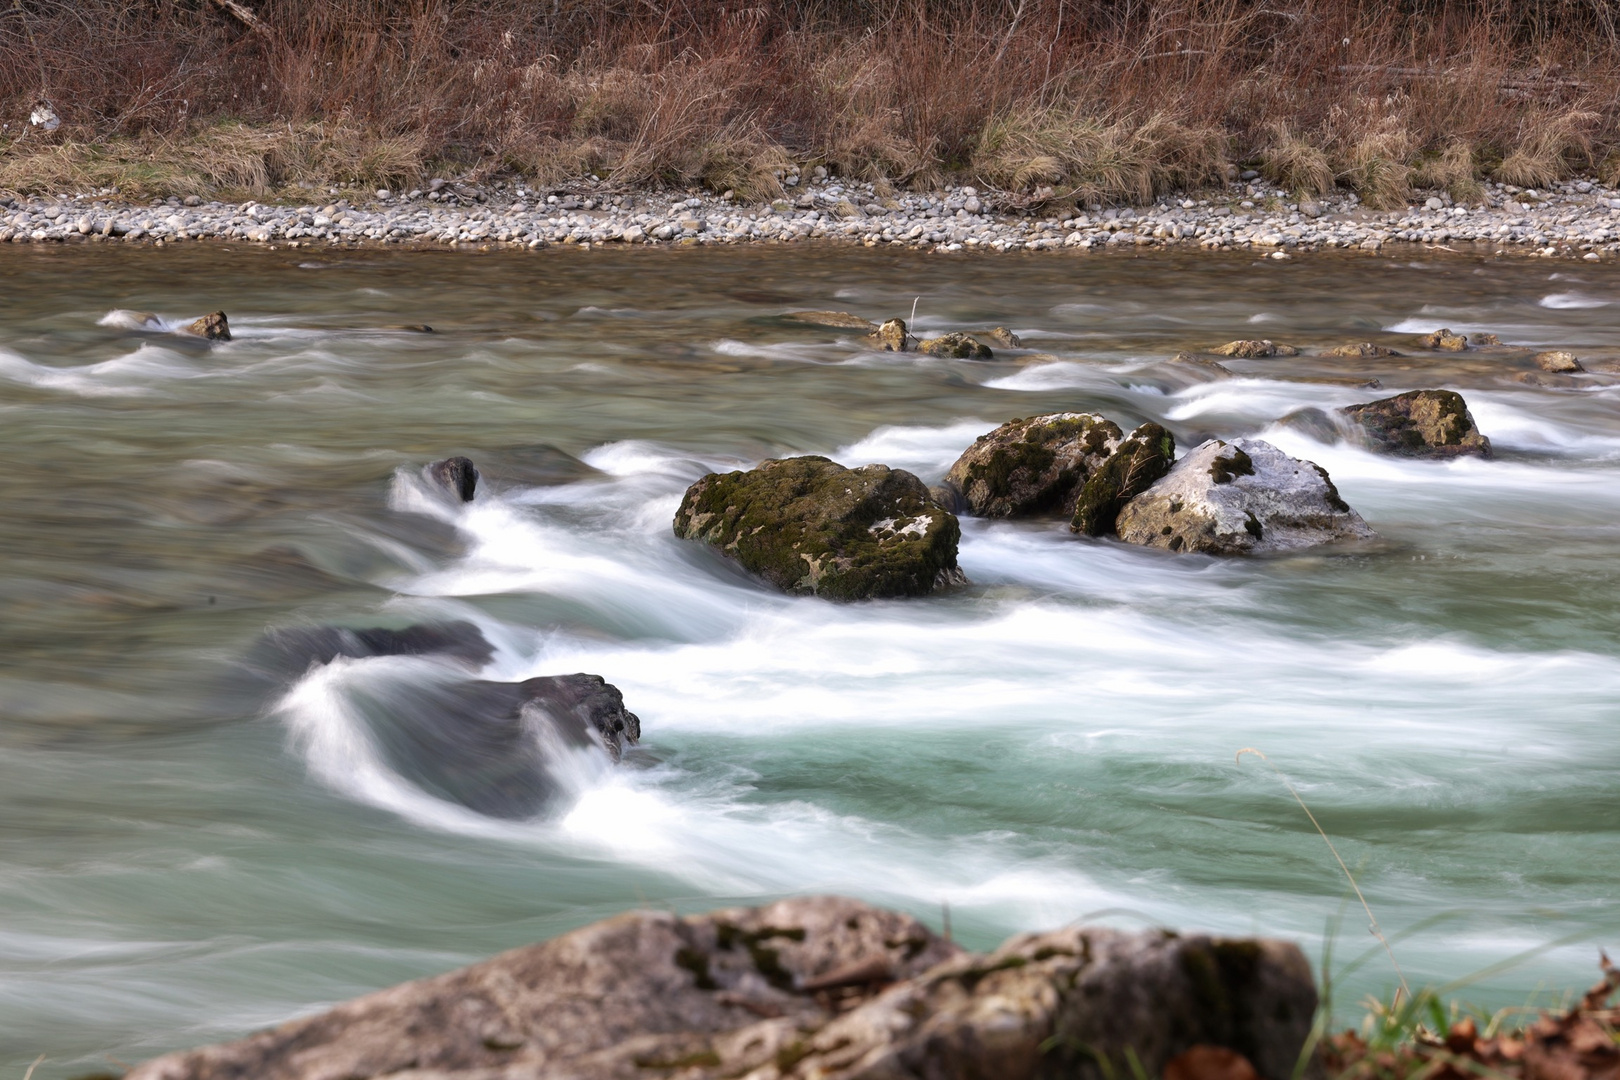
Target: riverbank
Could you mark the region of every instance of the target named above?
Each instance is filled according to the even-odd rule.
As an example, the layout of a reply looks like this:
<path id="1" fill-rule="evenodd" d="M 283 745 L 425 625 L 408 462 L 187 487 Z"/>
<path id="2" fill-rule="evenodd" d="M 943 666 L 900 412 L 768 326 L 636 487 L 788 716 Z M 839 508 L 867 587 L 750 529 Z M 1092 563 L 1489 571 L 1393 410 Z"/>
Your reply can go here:
<path id="1" fill-rule="evenodd" d="M 117 241 L 163 243 L 212 240 L 291 245 L 374 244 L 529 247 L 618 243 L 692 245 L 828 240 L 869 246 L 894 245 L 943 252 L 1190 246 L 1223 250 L 1253 248 L 1283 259 L 1291 252 L 1330 248 L 1374 250 L 1419 245 L 1599 261 L 1620 255 L 1620 186 L 1582 179 L 1531 189 L 1491 182 L 1481 187 L 1478 201 L 1462 203 L 1439 191 L 1399 210 L 1369 210 L 1353 192 L 1301 198 L 1249 171 L 1222 188 L 1165 197 L 1147 206 L 1044 213 L 1015 206 L 1015 199 L 963 186 L 928 194 L 898 192 L 886 185 L 843 181 L 818 170 L 784 175 L 785 198 L 753 204 L 726 193 L 625 191 L 591 179 L 554 189 L 516 182 L 475 184 L 435 179 L 424 188 L 401 192 L 327 192 L 331 200 L 299 204 L 156 199 L 143 206 L 122 201 L 110 193 L 0 199 L 0 243 Z"/>

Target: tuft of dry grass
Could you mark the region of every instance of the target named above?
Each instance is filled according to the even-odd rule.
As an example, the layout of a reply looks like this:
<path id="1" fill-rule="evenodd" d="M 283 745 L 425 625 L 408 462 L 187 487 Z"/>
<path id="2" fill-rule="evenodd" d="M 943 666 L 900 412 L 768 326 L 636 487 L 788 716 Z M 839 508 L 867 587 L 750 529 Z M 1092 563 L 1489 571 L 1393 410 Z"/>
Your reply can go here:
<path id="1" fill-rule="evenodd" d="M 1573 162 L 1590 162 L 1593 149 L 1592 132 L 1601 117 L 1593 111 L 1572 109 L 1551 115 L 1525 117 L 1523 135 L 1516 146 L 1507 154 L 1495 171 L 1497 178 L 1509 183 L 1527 187 L 1547 186 L 1568 175 Z"/>
<path id="2" fill-rule="evenodd" d="M 1426 189 L 1445 190 L 1455 202 L 1476 201 L 1483 197 L 1484 190 L 1480 180 L 1480 168 L 1474 148 L 1462 140 L 1452 140 L 1438 152 L 1421 156 L 1414 166 L 1411 176 L 1413 186 Z"/>
<path id="3" fill-rule="evenodd" d="M 1284 125 L 1274 127 L 1274 139 L 1261 154 L 1261 171 L 1269 180 L 1300 195 L 1326 195 L 1334 189 L 1337 179 L 1328 154 L 1321 146 L 1296 136 Z"/>

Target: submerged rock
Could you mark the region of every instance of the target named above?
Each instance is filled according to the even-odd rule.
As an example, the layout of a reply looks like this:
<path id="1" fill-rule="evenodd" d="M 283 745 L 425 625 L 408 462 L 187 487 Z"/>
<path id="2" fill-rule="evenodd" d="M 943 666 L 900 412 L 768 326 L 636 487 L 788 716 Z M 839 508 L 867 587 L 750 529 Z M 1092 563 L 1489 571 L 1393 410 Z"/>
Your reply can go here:
<path id="1" fill-rule="evenodd" d="M 1556 374 L 1570 374 L 1584 372 L 1585 370 L 1573 353 L 1562 350 L 1552 350 L 1538 353 L 1532 358 L 1540 370 Z"/>
<path id="2" fill-rule="evenodd" d="M 355 708 L 363 715 L 379 752 L 394 772 L 432 796 L 463 805 L 488 817 L 526 819 L 547 810 L 568 789 L 566 756 L 572 752 L 605 755 L 607 762 L 618 763 L 626 747 L 640 742 L 640 719 L 625 708 L 621 692 L 598 675 L 579 673 L 531 678 L 522 682 L 410 680 L 385 683 L 373 688 Z"/>
<path id="3" fill-rule="evenodd" d="M 1321 355 L 1328 357 L 1359 358 L 1382 358 L 1397 357 L 1402 355 L 1395 350 L 1368 342 L 1353 344 L 1347 344 L 1325 350 Z"/>
<path id="4" fill-rule="evenodd" d="M 396 986 L 232 1042 L 166 1055 L 135 1068 L 126 1080 L 371 1079 L 404 1074 L 459 1080 L 500 1076 L 597 1080 L 678 1073 L 684 1080 L 845 1078 L 1034 1080 L 1038 1077 L 1110 1075 L 1095 1064 L 1132 1062 L 1147 1077 L 1198 1058 L 1221 1060 L 1237 1075 L 1287 1080 L 1301 1054 L 1318 1001 L 1309 965 L 1297 947 L 1287 942 L 1075 927 L 1014 937 L 990 954 L 966 954 L 912 917 L 837 897 L 807 897 L 683 918 L 660 910 L 629 913 L 445 974 Z"/>
<path id="5" fill-rule="evenodd" d="M 230 341 L 232 338 L 226 314 L 222 311 L 217 311 L 193 321 L 179 332 L 203 338 L 210 341 Z"/>
<path id="6" fill-rule="evenodd" d="M 1279 345 L 1269 339 L 1259 340 L 1250 339 L 1233 341 L 1217 348 L 1210 350 L 1213 354 L 1233 358 L 1245 359 L 1295 356 L 1299 354 L 1296 348 L 1285 345 Z"/>
<path id="7" fill-rule="evenodd" d="M 1345 540 L 1368 539 L 1376 535 L 1343 500 L 1325 470 L 1312 462 L 1295 459 L 1262 440 L 1240 439 L 1231 441 L 1211 440 L 1190 451 L 1168 474 L 1125 506 L 1117 520 L 1118 535 L 1127 542 L 1175 551 L 1224 555 L 1289 551 Z"/>
<path id="8" fill-rule="evenodd" d="M 1441 351 L 1457 352 L 1464 351 L 1468 346 L 1468 340 L 1466 336 L 1453 333 L 1448 327 L 1423 336 L 1419 340 L 1419 345 L 1424 348 Z"/>
<path id="9" fill-rule="evenodd" d="M 1126 504 L 1169 472 L 1175 459 L 1174 437 L 1159 424 L 1148 422 L 1134 430 L 1087 479 L 1077 499 L 1071 521 L 1071 530 L 1091 537 L 1115 533 L 1117 517 Z"/>
<path id="10" fill-rule="evenodd" d="M 954 515 L 935 503 L 925 485 L 911 473 L 874 464 L 850 470 L 821 456 L 766 461 L 751 471 L 707 475 L 688 488 L 673 522 L 676 536 L 708 543 L 784 592 L 845 600 L 922 595 L 965 580 L 956 563 L 960 528 Z"/>
<path id="11" fill-rule="evenodd" d="M 458 456 L 434 462 L 426 467 L 426 474 L 430 480 L 455 495 L 463 502 L 471 502 L 474 498 L 480 474 L 473 462 L 465 457 Z"/>
<path id="12" fill-rule="evenodd" d="M 1371 449 L 1379 452 L 1410 457 L 1446 458 L 1467 455 L 1490 456 L 1490 441 L 1479 432 L 1462 396 L 1452 390 L 1418 390 L 1346 408 L 1340 411 L 1364 432 Z"/>
<path id="13" fill-rule="evenodd" d="M 866 340 L 872 347 L 887 351 L 903 352 L 916 351 L 919 341 L 909 333 L 906 323 L 899 319 L 889 319 L 867 335 Z"/>
<path id="14" fill-rule="evenodd" d="M 922 341 L 917 347 L 919 351 L 936 357 L 987 361 L 994 359 L 992 350 L 968 334 L 957 332 L 953 332 L 935 338 Z"/>
<path id="15" fill-rule="evenodd" d="M 1218 362 L 1207 357 L 1192 353 L 1184 352 L 1179 352 L 1170 358 L 1169 362 L 1176 365 L 1199 369 L 1210 377 L 1217 378 L 1228 378 L 1234 375 L 1231 370 Z"/>
<path id="16" fill-rule="evenodd" d="M 312 665 L 327 664 L 339 657 L 355 659 L 389 656 L 443 656 L 477 668 L 493 658 L 493 648 L 476 625 L 463 619 L 443 622 L 415 624 L 399 629 L 381 627 L 357 628 L 327 626 L 278 628 L 266 632 L 247 655 L 248 666 L 274 678 L 295 678 L 304 674 Z"/>
<path id="17" fill-rule="evenodd" d="M 1060 413 L 1014 420 L 978 438 L 952 466 L 942 486 L 972 514 L 988 517 L 1020 517 L 1043 514 L 1070 515 L 1080 491 L 1093 471 L 1104 462 L 1123 436 L 1115 423 L 1094 413 Z"/>
<path id="18" fill-rule="evenodd" d="M 782 315 L 783 320 L 807 325 L 830 328 L 859 330 L 870 335 L 878 330 L 878 325 L 865 318 L 845 312 L 823 311 L 799 311 Z"/>

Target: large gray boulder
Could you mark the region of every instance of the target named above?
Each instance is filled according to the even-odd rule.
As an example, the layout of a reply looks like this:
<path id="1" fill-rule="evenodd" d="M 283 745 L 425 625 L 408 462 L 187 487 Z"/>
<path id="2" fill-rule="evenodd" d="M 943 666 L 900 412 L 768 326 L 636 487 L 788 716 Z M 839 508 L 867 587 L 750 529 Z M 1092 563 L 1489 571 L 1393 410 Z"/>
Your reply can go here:
<path id="1" fill-rule="evenodd" d="M 1059 413 L 1014 420 L 978 438 L 952 466 L 942 486 L 947 497 L 969 512 L 983 517 L 1022 517 L 1047 514 L 1072 515 L 1077 497 L 1093 471 L 1102 464 L 1124 436 L 1118 425 L 1095 413 Z"/>
<path id="2" fill-rule="evenodd" d="M 706 475 L 688 489 L 673 521 L 676 536 L 708 543 L 784 592 L 845 600 L 923 595 L 965 580 L 956 562 L 961 529 L 955 516 L 934 502 L 926 486 L 914 474 L 876 464 L 849 469 L 820 456 L 765 461 L 752 471 Z"/>
<path id="3" fill-rule="evenodd" d="M 1462 395 L 1450 390 L 1418 390 L 1342 409 L 1342 413 L 1364 433 L 1369 447 L 1378 452 L 1408 457 L 1447 458 L 1469 455 L 1491 456 L 1490 441 L 1480 433 Z"/>
<path id="4" fill-rule="evenodd" d="M 1188 453 L 1167 475 L 1127 504 L 1117 518 L 1118 536 L 1127 542 L 1175 551 L 1225 555 L 1290 551 L 1341 541 L 1373 538 L 1376 534 L 1342 499 L 1325 470 L 1312 462 L 1295 459 L 1260 439 L 1209 440 Z"/>
<path id="5" fill-rule="evenodd" d="M 1318 1005 L 1309 965 L 1296 946 L 1276 941 L 1078 928 L 1015 937 L 989 955 L 964 953 L 910 916 L 824 896 L 683 918 L 667 912 L 628 913 L 449 973 L 384 990 L 233 1042 L 168 1055 L 138 1066 L 126 1080 L 374 1080 L 385 1077 L 419 1080 L 600 1080 L 677 1075 L 686 1080 L 749 1076 L 755 1080 L 1024 1080 L 1062 1076 L 1090 1080 L 1133 1075 L 1133 1064 L 1155 1078 L 1182 1055 L 1219 1053 L 1225 1061 L 1247 1060 L 1264 1080 L 1289 1080 Z"/>

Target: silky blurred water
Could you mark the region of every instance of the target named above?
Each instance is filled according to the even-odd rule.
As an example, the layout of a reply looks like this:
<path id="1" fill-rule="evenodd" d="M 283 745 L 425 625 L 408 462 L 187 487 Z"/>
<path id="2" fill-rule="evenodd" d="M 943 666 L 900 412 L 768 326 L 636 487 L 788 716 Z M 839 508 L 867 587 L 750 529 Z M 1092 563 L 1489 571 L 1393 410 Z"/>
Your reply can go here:
<path id="1" fill-rule="evenodd" d="M 639 904 L 690 910 L 806 892 L 837 891 L 908 909 L 975 946 L 1077 919 L 1290 936 L 1318 958 L 1327 933 L 1341 962 L 1373 944 L 1331 855 L 1274 772 L 1237 750 L 1255 746 L 1294 781 L 1360 880 L 1410 979 L 1439 984 L 1530 949 L 1530 958 L 1459 991 L 1494 1006 L 1595 982 L 1597 946 L 1620 946 L 1620 568 L 1620 379 L 1594 374 L 1576 391 L 1516 382 L 1527 354 L 1232 361 L 1238 379 L 1202 383 L 1171 354 L 1255 335 L 1312 347 L 1370 340 L 1398 346 L 1439 325 L 1596 358 L 1620 357 L 1620 271 L 1529 261 L 1213 255 L 964 258 L 817 248 L 487 254 L 8 247 L 0 256 L 0 441 L 6 460 L 0 557 L 0 1076 L 68 1077 L 239 1034 L 371 989 L 455 966 Z M 1221 562 L 1074 538 L 1061 523 L 963 521 L 967 589 L 933 598 L 852 605 L 782 597 L 669 532 L 681 491 L 702 473 L 798 452 L 905 467 L 934 482 L 975 436 L 1012 417 L 1069 408 L 1167 424 L 1185 449 L 1206 436 L 1257 435 L 1321 464 L 1385 542 L 1353 553 Z M 388 768 L 366 726 L 445 662 L 401 657 L 335 661 L 286 686 L 253 679 L 243 662 L 266 629 L 470 619 L 496 648 L 481 678 L 593 671 L 621 688 L 645 735 L 622 766 L 572 761 L 558 808 L 536 820 L 496 820 L 439 799 Z M 1316 440 L 1283 417 L 1430 385 L 1462 390 L 1498 457 L 1445 463 L 1399 461 Z M 790 327 L 775 316 L 804 307 L 909 316 L 925 331 L 1009 325 L 1027 345 L 980 364 L 865 352 L 848 332 Z M 237 340 L 213 348 L 128 330 L 124 309 L 180 320 L 227 309 Z M 465 508 L 434 499 L 417 479 L 422 463 L 461 452 L 480 464 L 485 484 Z M 1339 1019 L 1394 980 L 1381 952 L 1336 987 Z"/>

